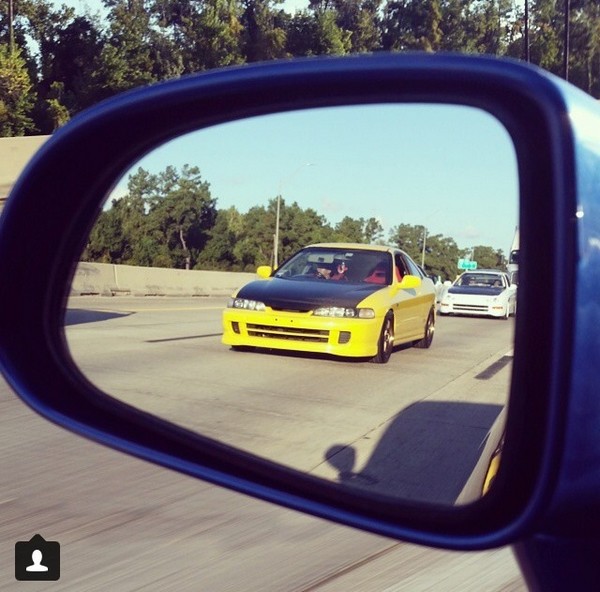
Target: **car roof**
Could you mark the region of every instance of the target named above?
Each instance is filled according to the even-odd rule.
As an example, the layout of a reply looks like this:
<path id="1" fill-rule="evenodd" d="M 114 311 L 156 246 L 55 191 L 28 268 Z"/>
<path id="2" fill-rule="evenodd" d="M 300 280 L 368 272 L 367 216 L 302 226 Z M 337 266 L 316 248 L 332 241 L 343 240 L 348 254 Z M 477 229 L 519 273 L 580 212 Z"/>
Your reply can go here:
<path id="1" fill-rule="evenodd" d="M 316 247 L 323 248 L 331 248 L 350 249 L 365 250 L 385 252 L 402 251 L 397 247 L 382 245 L 376 245 L 360 243 L 316 243 L 307 246 L 306 248 Z"/>
<path id="2" fill-rule="evenodd" d="M 468 270 L 464 271 L 461 275 L 468 274 L 466 273 L 471 273 L 478 274 L 476 273 L 489 274 L 502 274 L 506 275 L 508 273 L 506 272 L 501 270 L 493 269 L 477 269 L 473 270 Z"/>

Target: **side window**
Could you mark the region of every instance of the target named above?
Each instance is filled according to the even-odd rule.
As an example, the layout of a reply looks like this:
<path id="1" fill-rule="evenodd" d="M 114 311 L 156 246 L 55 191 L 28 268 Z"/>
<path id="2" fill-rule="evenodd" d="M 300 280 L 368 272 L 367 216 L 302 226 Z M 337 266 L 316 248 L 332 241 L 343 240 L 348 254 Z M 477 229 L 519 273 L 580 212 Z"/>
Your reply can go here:
<path id="1" fill-rule="evenodd" d="M 404 259 L 406 259 L 406 263 L 408 267 L 409 271 L 409 274 L 417 277 L 422 278 L 423 277 L 421 272 L 417 265 L 410 259 L 408 257 Z"/>
<path id="2" fill-rule="evenodd" d="M 400 253 L 395 253 L 394 258 L 396 269 L 396 280 L 401 281 L 404 276 L 410 273 L 406 264 L 403 258 Z"/>

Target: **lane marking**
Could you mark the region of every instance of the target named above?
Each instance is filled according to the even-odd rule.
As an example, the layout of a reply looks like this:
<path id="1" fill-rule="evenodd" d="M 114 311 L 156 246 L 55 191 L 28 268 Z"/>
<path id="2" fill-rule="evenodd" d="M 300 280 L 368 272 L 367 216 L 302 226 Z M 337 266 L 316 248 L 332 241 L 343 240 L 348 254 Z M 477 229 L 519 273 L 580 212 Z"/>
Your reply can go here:
<path id="1" fill-rule="evenodd" d="M 505 355 L 500 358 L 474 377 L 475 379 L 482 380 L 488 380 L 499 372 L 506 366 L 513 361 L 513 355 Z"/>
<path id="2" fill-rule="evenodd" d="M 213 334 L 207 334 L 188 336 L 179 337 L 167 338 L 148 340 L 144 341 L 147 343 L 160 343 L 167 342 L 184 340 L 197 339 L 211 337 L 218 337 L 222 336 L 222 333 L 217 333 Z"/>

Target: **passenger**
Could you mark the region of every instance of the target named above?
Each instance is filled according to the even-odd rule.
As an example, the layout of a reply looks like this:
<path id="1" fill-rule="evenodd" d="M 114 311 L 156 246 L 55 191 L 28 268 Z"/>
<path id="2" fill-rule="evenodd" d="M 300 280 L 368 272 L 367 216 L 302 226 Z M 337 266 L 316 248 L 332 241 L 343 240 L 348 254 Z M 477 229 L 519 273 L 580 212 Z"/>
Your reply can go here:
<path id="1" fill-rule="evenodd" d="M 365 282 L 370 283 L 383 284 L 387 284 L 387 279 L 386 266 L 384 263 L 380 263 L 374 268 L 364 280 Z"/>

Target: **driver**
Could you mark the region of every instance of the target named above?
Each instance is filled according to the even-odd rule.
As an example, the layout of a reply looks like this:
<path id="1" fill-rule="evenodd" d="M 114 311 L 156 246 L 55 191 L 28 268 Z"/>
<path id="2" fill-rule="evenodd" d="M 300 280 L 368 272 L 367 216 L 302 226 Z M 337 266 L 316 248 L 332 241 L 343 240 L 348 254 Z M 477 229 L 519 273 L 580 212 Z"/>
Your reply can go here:
<path id="1" fill-rule="evenodd" d="M 329 279 L 336 280 L 348 280 L 346 274 L 348 270 L 348 267 L 345 261 L 341 260 L 336 262 L 336 265 Z"/>

